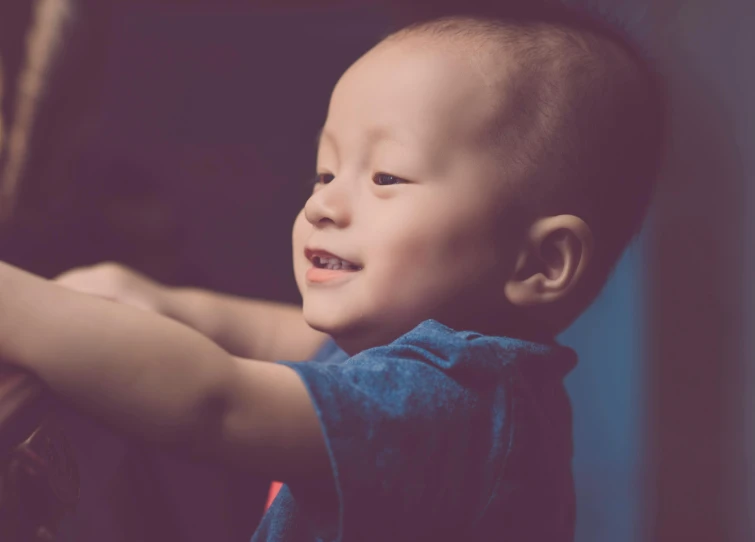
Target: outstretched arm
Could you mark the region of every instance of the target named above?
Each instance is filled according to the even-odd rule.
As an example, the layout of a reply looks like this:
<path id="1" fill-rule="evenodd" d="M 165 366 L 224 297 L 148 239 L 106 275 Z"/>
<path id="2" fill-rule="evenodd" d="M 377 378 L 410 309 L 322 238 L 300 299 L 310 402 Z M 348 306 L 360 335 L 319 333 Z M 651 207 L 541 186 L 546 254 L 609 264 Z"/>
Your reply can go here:
<path id="1" fill-rule="evenodd" d="M 326 339 L 326 335 L 312 329 L 304 320 L 301 307 L 282 303 L 245 298 L 194 288 L 177 288 L 161 284 L 135 271 L 117 263 L 105 262 L 94 266 L 70 270 L 57 278 L 56 282 L 74 290 L 99 296 L 162 314 L 183 323 L 205 335 L 234 355 L 268 361 L 282 360 L 299 361 L 310 359 Z"/>
<path id="2" fill-rule="evenodd" d="M 300 306 L 262 300 L 245 298 L 195 288 L 167 288 L 163 294 L 163 314 L 178 320 L 205 334 L 230 352 L 241 356 L 270 361 L 280 360 L 299 361 L 310 359 L 328 336 L 311 328 L 304 320 Z"/>
<path id="3" fill-rule="evenodd" d="M 151 441 L 185 448 L 190 452 L 213 456 L 275 479 L 288 480 L 292 478 L 327 475 L 329 467 L 325 447 L 314 409 L 303 384 L 292 370 L 284 366 L 233 357 L 202 334 L 165 317 L 76 292 L 0 262 L 0 359 L 35 372 L 55 393 L 110 426 Z"/>

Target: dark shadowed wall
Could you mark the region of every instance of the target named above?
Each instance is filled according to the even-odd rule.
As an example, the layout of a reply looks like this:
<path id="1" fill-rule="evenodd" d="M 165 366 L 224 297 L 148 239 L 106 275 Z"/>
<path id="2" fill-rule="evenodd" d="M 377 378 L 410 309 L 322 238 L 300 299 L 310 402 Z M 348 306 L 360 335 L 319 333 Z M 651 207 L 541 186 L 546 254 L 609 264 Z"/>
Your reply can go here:
<path id="1" fill-rule="evenodd" d="M 586 2 L 626 19 L 649 44 L 655 44 L 671 83 L 674 134 L 671 156 L 652 216 L 641 242 L 631 247 L 599 301 L 561 337 L 582 359 L 567 382 L 574 406 L 575 470 L 578 496 L 578 542 L 701 541 L 751 541 L 755 436 L 752 396 L 755 385 L 753 329 L 755 293 L 749 282 L 755 268 L 752 182 L 755 175 L 753 40 L 753 2 L 730 0 Z M 252 8 L 187 8 L 176 2 L 157 7 L 145 0 L 116 6 L 109 38 L 98 43 L 105 58 L 96 107 L 85 122 L 86 142 L 76 153 L 39 153 L 36 159 L 74 184 L 58 192 L 39 190 L 11 236 L 2 241 L 3 258 L 49 276 L 73 266 L 115 258 L 171 283 L 187 283 L 237 294 L 294 302 L 298 299 L 290 267 L 290 225 L 304 200 L 314 162 L 314 138 L 325 117 L 329 93 L 341 72 L 382 35 L 388 17 L 378 9 L 342 8 L 257 12 Z"/>

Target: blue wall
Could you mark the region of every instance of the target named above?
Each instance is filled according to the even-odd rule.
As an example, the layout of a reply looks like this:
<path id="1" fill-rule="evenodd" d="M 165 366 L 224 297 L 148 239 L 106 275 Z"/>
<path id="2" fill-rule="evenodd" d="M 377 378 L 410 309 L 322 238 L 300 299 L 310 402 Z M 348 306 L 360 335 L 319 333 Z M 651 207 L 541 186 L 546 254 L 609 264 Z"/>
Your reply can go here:
<path id="1" fill-rule="evenodd" d="M 560 338 L 562 343 L 575 349 L 580 359 L 579 364 L 566 380 L 573 404 L 575 457 L 573 461 L 578 503 L 577 514 L 577 542 L 633 542 L 641 539 L 639 501 L 641 497 L 643 429 L 643 340 L 641 322 L 644 296 L 642 280 L 642 243 L 630 247 L 600 297 Z"/>

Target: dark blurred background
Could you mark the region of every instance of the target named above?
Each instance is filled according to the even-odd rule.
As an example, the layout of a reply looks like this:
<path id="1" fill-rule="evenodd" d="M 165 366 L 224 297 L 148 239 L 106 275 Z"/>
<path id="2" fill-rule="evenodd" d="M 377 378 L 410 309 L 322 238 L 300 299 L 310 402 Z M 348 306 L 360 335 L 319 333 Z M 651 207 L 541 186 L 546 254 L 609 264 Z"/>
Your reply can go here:
<path id="1" fill-rule="evenodd" d="M 190 284 L 246 296 L 298 302 L 290 261 L 290 227 L 306 196 L 305 183 L 313 173 L 316 134 L 325 117 L 329 94 L 341 72 L 380 38 L 392 24 L 423 8 L 376 2 L 258 2 L 70 0 L 71 14 L 38 106 L 15 211 L 0 237 L 0 258 L 49 277 L 72 267 L 115 259 L 171 284 Z M 692 541 L 753 541 L 753 411 L 753 343 L 750 339 L 755 294 L 748 281 L 753 269 L 752 178 L 755 173 L 753 36 L 754 4 L 732 0 L 605 1 L 581 3 L 625 23 L 643 45 L 654 51 L 671 83 L 674 133 L 670 159 L 651 219 L 641 239 L 629 250 L 600 299 L 561 339 L 580 353 L 580 364 L 567 381 L 574 405 L 575 449 L 579 542 Z M 33 18 L 34 2 L 5 0 L 0 7 L 0 51 L 3 63 L 2 105 L 6 128 L 18 114 L 14 83 L 23 71 L 27 27 Z"/>

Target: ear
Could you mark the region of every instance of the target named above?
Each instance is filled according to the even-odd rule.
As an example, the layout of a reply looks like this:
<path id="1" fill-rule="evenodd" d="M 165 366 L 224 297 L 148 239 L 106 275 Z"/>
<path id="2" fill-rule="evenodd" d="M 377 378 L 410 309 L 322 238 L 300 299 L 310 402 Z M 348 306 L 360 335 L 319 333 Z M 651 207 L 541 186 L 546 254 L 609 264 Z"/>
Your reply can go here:
<path id="1" fill-rule="evenodd" d="M 537 220 L 528 230 L 525 245 L 518 256 L 513 274 L 505 286 L 505 296 L 512 305 L 522 307 L 529 307 L 558 301 L 571 292 L 583 277 L 590 261 L 593 250 L 593 235 L 587 224 L 581 219 L 572 215 L 560 215 Z"/>

